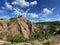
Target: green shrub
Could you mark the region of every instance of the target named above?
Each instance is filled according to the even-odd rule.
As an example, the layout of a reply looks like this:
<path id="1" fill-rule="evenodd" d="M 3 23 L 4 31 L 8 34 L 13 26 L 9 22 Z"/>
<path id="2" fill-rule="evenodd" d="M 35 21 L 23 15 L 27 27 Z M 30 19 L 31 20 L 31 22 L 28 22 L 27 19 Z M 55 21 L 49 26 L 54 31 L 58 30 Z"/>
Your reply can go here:
<path id="1" fill-rule="evenodd" d="M 51 33 L 49 33 L 49 30 L 45 30 L 44 36 L 46 40 L 47 39 L 51 36 Z"/>
<path id="2" fill-rule="evenodd" d="M 56 31 L 56 27 L 53 25 L 49 24 L 46 28 L 45 30 L 44 37 L 47 39 L 52 36 L 55 31 Z"/>
<path id="3" fill-rule="evenodd" d="M 38 31 L 33 32 L 35 33 L 31 32 L 29 39 L 32 40 L 41 39 L 45 40 L 43 39 L 48 39 L 51 35 L 49 32 L 49 30 L 44 30 L 46 31 L 42 30 L 38 30 Z"/>
<path id="4" fill-rule="evenodd" d="M 29 37 L 29 40 L 35 40 L 35 36 L 34 38 L 35 34 L 33 33 L 31 33 Z"/>
<path id="5" fill-rule="evenodd" d="M 12 36 L 11 34 L 10 41 L 10 42 L 15 43 L 23 42 L 24 41 L 24 37 L 21 35 L 16 35 Z"/>
<path id="6" fill-rule="evenodd" d="M 19 15 L 18 18 L 23 17 L 22 15 Z"/>
<path id="7" fill-rule="evenodd" d="M 42 32 L 39 30 L 35 31 L 34 34 L 32 31 L 29 38 L 31 39 L 29 40 L 35 40 L 43 37 L 43 32 Z"/>
<path id="8" fill-rule="evenodd" d="M 47 26 L 47 30 L 49 30 L 49 33 L 52 34 L 56 31 L 56 27 L 55 26 L 50 24 L 50 25 Z"/>
<path id="9" fill-rule="evenodd" d="M 49 25 L 48 24 L 47 29 L 39 30 L 35 30 L 34 34 L 32 31 L 30 35 L 30 40 L 42 39 L 45 40 L 43 39 L 47 39 L 51 37 L 55 31 L 55 26 L 53 25 Z"/>

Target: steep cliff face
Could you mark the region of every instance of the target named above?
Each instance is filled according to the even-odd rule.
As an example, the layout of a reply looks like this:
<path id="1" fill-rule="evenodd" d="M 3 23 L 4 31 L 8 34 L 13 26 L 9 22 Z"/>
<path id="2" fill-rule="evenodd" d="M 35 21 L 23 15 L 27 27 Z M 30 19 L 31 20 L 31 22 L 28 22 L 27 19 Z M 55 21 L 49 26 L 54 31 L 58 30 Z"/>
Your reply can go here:
<path id="1" fill-rule="evenodd" d="M 26 18 L 21 17 L 19 18 L 14 18 L 10 20 L 0 20 L 0 39 L 5 40 L 7 40 L 10 35 L 12 34 L 13 35 L 18 34 L 22 34 L 25 38 L 29 38 L 30 32 L 35 32 L 33 31 L 37 29 L 37 27 L 35 25 L 25 19 Z"/>

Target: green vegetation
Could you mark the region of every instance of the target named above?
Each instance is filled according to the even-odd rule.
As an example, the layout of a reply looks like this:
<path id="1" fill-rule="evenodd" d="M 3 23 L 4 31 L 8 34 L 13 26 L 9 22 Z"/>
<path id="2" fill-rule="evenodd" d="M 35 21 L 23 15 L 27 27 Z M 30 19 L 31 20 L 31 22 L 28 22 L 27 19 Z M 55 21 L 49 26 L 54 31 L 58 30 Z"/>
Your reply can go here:
<path id="1" fill-rule="evenodd" d="M 49 25 L 53 25 L 59 27 L 60 27 L 60 22 L 58 21 L 53 21 L 49 22 L 39 22 L 35 23 L 37 24 L 40 25 L 38 24 Z"/>
<path id="2" fill-rule="evenodd" d="M 56 27 L 55 26 L 50 24 L 50 25 L 47 26 L 47 30 L 49 30 L 49 33 L 52 34 L 56 31 Z"/>
<path id="3" fill-rule="evenodd" d="M 45 24 L 46 25 L 48 26 L 43 30 L 47 30 L 45 31 L 49 32 L 49 34 L 53 35 L 54 33 L 55 31 L 56 33 L 57 28 L 60 28 L 60 22 L 58 21 L 52 21 L 50 22 L 41 22 L 35 23 L 36 25 L 40 27 L 39 25 L 42 25 L 43 28 Z M 57 33 L 58 34 L 60 34 L 59 32 L 60 32 L 59 30 Z"/>
<path id="4" fill-rule="evenodd" d="M 42 28 L 38 30 L 33 33 L 32 31 L 30 35 L 30 40 L 42 39 L 45 40 L 43 39 L 48 39 L 55 34 L 53 33 L 56 32 L 56 26 L 60 24 L 60 22 L 46 22 L 42 23 L 36 23 L 39 28 Z M 47 25 L 46 29 L 43 29 L 43 25 Z M 41 29 L 42 29 L 42 30 L 41 31 Z"/>
<path id="5" fill-rule="evenodd" d="M 31 40 L 35 40 L 40 38 L 40 32 L 36 31 L 33 33 L 33 31 L 30 35 L 29 39 Z"/>
<path id="6" fill-rule="evenodd" d="M 23 17 L 22 15 L 19 15 L 18 18 Z"/>
<path id="7" fill-rule="evenodd" d="M 48 31 L 46 30 L 47 31 L 40 30 L 36 31 L 35 32 L 30 34 L 30 38 L 28 39 L 33 40 L 41 39 L 42 40 L 47 39 L 52 35 L 49 33 L 49 29 Z"/>
<path id="8" fill-rule="evenodd" d="M 11 34 L 10 41 L 10 42 L 15 43 L 23 42 L 24 41 L 24 37 L 21 35 L 16 35 L 12 36 Z"/>
<path id="9" fill-rule="evenodd" d="M 56 26 L 60 24 L 58 21 L 58 23 L 54 22 L 48 22 L 50 23 L 46 22 L 44 23 L 36 23 L 39 28 L 38 30 L 35 30 L 35 32 L 31 32 L 29 38 L 30 39 L 26 39 L 21 35 L 15 35 L 10 37 L 10 41 L 13 43 L 17 43 L 22 42 L 31 41 L 41 39 L 41 40 L 48 39 L 52 36 L 53 36 L 55 31 L 56 31 Z M 46 45 L 50 45 L 54 44 L 54 41 L 52 40 L 48 40 L 50 41 L 46 42 Z M 43 25 L 47 25 L 46 29 L 43 29 Z"/>
<path id="10" fill-rule="evenodd" d="M 55 40 L 51 39 L 50 39 L 45 43 L 42 45 L 55 45 L 56 44 Z"/>

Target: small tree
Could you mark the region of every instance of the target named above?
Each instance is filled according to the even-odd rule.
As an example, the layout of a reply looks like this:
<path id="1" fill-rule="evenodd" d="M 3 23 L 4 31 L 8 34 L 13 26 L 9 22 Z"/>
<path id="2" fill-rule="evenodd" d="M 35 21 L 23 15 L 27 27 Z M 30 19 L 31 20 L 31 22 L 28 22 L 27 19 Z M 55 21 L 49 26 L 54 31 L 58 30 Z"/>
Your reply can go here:
<path id="1" fill-rule="evenodd" d="M 19 15 L 18 18 L 23 17 L 22 15 Z"/>

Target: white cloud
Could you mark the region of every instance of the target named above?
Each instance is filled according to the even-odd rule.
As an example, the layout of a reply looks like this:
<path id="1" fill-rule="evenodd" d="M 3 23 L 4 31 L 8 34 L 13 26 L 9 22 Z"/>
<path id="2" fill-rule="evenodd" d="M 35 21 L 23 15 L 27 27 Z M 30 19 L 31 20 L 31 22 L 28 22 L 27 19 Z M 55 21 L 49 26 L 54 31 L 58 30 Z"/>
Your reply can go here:
<path id="1" fill-rule="evenodd" d="M 46 8 L 44 8 L 42 12 L 41 11 L 40 16 L 45 16 L 51 14 L 52 14 L 55 9 L 55 8 L 50 9 Z"/>
<path id="2" fill-rule="evenodd" d="M 27 14 L 31 16 L 29 17 L 36 18 L 38 17 L 38 14 L 34 13 L 29 13 Z"/>
<path id="3" fill-rule="evenodd" d="M 13 10 L 12 15 L 17 15 L 17 16 L 21 15 L 25 17 L 28 15 L 28 11 L 31 9 L 29 8 L 25 11 L 21 9 L 17 8 L 13 8 L 14 12 Z"/>
<path id="4" fill-rule="evenodd" d="M 54 8 L 50 9 L 53 11 L 56 9 Z"/>
<path id="5" fill-rule="evenodd" d="M 11 3 L 14 5 L 18 5 L 22 7 L 29 7 L 31 5 L 36 5 L 37 3 L 37 1 L 30 2 L 30 3 L 24 0 L 16 0 Z"/>
<path id="6" fill-rule="evenodd" d="M 13 14 L 18 15 L 20 14 L 20 12 L 16 10 L 13 12 Z"/>
<path id="7" fill-rule="evenodd" d="M 29 4 L 32 5 L 32 6 L 37 4 L 37 1 L 34 1 Z"/>
<path id="8" fill-rule="evenodd" d="M 13 2 L 11 3 L 14 4 L 18 5 L 22 7 L 26 7 L 29 6 L 29 2 L 28 2 L 24 0 L 16 0 Z"/>
<path id="9" fill-rule="evenodd" d="M 43 22 L 46 21 L 44 22 L 51 21 L 55 21 L 55 19 L 51 18 L 41 18 L 41 21 Z"/>
<path id="10" fill-rule="evenodd" d="M 42 18 L 42 21 L 53 21 L 51 19 L 47 18 Z"/>
<path id="11" fill-rule="evenodd" d="M 27 14 L 30 9 L 29 7 L 25 12 L 26 12 Z"/>
<path id="12" fill-rule="evenodd" d="M 23 10 L 16 8 L 14 8 L 14 12 L 13 10 L 12 15 L 17 15 L 17 16 L 21 15 L 25 17 L 27 16 L 28 9 L 24 12 Z"/>
<path id="13" fill-rule="evenodd" d="M 40 22 L 37 20 L 29 20 L 32 22 Z"/>
<path id="14" fill-rule="evenodd" d="M 17 15 L 17 16 L 21 15 L 25 17 L 29 15 L 29 16 L 33 18 L 37 18 L 38 16 L 39 15 L 35 13 L 31 13 L 27 12 L 31 9 L 29 8 L 25 11 L 22 10 L 21 12 L 18 8 L 14 8 L 14 12 L 13 10 L 12 15 Z M 23 12 L 22 13 L 22 11 L 23 11 Z"/>
<path id="15" fill-rule="evenodd" d="M 18 15 L 16 16 L 20 15 L 19 9 L 14 8 L 14 11 L 11 13 L 14 15 Z"/>
<path id="16" fill-rule="evenodd" d="M 41 15 L 39 16 L 41 21 L 56 21 L 56 19 L 54 18 L 47 18 L 48 15 L 52 14 L 55 9 L 55 8 L 50 9 L 46 8 L 44 8 L 42 12 L 38 15 Z"/>
<path id="17" fill-rule="evenodd" d="M 44 8 L 42 12 L 42 15 L 47 15 L 52 13 L 52 11 L 46 8 Z"/>
<path id="18" fill-rule="evenodd" d="M 6 9 L 8 9 L 12 10 L 13 7 L 6 1 L 5 3 Z M 3 8 L 4 8 L 4 7 L 3 6 Z"/>

